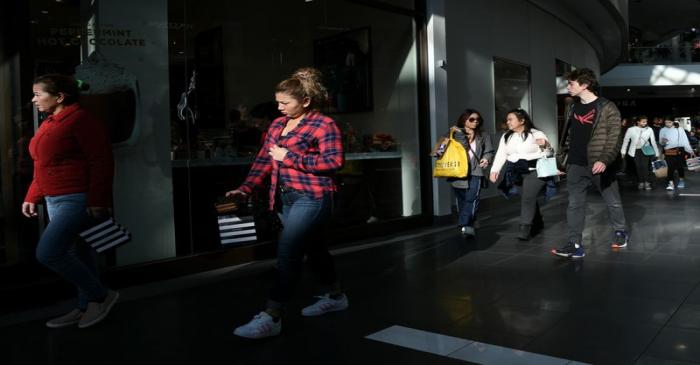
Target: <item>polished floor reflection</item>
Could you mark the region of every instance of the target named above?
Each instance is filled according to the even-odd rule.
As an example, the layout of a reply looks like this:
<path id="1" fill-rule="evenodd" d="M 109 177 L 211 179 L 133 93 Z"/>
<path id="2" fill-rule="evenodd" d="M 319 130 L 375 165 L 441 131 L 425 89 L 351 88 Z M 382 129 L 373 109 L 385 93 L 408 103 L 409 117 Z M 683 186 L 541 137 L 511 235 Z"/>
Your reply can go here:
<path id="1" fill-rule="evenodd" d="M 561 193 L 543 208 L 546 230 L 526 243 L 516 240 L 518 203 L 497 198 L 485 199 L 477 238 L 466 240 L 451 226 L 427 228 L 362 242 L 349 248 L 336 250 L 337 265 L 350 300 L 350 309 L 320 317 L 301 317 L 298 313 L 315 292 L 307 276 L 285 319 L 281 336 L 254 342 L 232 336 L 233 327 L 249 320 L 263 305 L 274 268 L 270 261 L 122 290 L 123 298 L 106 321 L 95 328 L 50 330 L 43 327 L 45 319 L 69 308 L 65 305 L 0 318 L 0 364 L 118 364 L 154 361 L 165 364 L 354 364 L 440 364 L 499 363 L 490 358 L 474 357 L 481 348 L 497 354 L 515 351 L 537 354 L 544 361 L 571 361 L 596 364 L 700 364 L 700 194 L 700 176 L 691 173 L 684 191 L 666 192 L 660 186 L 651 191 L 639 191 L 631 184 L 624 184 L 623 198 L 632 236 L 629 248 L 615 251 L 610 248 L 612 234 L 603 202 L 597 194 L 591 194 L 584 237 L 588 255 L 579 262 L 553 257 L 548 250 L 564 243 L 566 195 Z M 418 342 L 419 350 L 391 344 L 389 328 L 438 334 L 447 341 L 433 353 L 429 344 Z M 380 332 L 387 341 L 366 338 Z M 456 346 L 466 352 L 452 351 L 453 358 L 444 354 Z"/>

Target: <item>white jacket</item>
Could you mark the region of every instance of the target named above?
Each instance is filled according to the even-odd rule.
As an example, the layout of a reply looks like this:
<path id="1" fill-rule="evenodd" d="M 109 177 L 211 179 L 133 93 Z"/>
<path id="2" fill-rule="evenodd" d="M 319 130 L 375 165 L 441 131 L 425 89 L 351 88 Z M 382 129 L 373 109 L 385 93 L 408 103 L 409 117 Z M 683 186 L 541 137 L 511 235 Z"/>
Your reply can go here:
<path id="1" fill-rule="evenodd" d="M 505 134 L 501 136 L 498 149 L 491 169 L 492 173 L 500 171 L 506 161 L 516 162 L 520 159 L 531 160 L 535 160 L 546 156 L 547 152 L 542 150 L 536 143 L 536 139 L 543 139 L 549 141 L 544 133 L 536 129 L 532 129 L 524 140 L 521 134 L 513 133 L 507 142 L 505 140 Z"/>
<path id="2" fill-rule="evenodd" d="M 661 156 L 655 140 L 655 136 L 652 128 L 648 127 L 642 128 L 634 126 L 627 129 L 623 141 L 621 152 L 622 155 L 628 154 L 633 157 L 634 157 L 636 150 L 640 148 L 646 143 L 650 143 L 654 150 L 656 156 Z"/>

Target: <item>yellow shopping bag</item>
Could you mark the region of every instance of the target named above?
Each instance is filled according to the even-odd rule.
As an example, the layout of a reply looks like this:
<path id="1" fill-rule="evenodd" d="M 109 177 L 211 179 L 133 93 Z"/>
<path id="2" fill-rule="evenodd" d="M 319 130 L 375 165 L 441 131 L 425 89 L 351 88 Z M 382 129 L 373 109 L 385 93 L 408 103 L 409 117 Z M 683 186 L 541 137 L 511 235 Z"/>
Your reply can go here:
<path id="1" fill-rule="evenodd" d="M 468 176 L 468 159 L 466 150 L 462 144 L 453 139 L 453 135 L 454 131 L 450 131 L 450 141 L 444 153 L 436 160 L 433 172 L 433 177 L 464 178 Z"/>

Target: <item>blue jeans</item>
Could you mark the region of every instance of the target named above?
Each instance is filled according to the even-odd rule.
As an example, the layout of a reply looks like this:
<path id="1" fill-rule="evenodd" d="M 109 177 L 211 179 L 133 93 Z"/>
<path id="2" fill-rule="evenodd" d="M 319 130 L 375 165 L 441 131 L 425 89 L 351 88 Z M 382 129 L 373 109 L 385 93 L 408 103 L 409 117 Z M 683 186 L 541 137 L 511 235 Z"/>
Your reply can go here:
<path id="1" fill-rule="evenodd" d="M 334 262 L 328 250 L 326 242 L 322 238 L 323 229 L 330 216 L 332 208 L 332 193 L 325 193 L 322 199 L 317 199 L 302 192 L 294 191 L 288 191 L 280 194 L 282 205 L 282 211 L 280 215 L 283 225 L 283 229 L 278 240 L 277 265 L 278 274 L 276 284 L 273 288 L 267 306 L 271 308 L 281 309 L 291 298 L 303 271 L 303 258 L 305 253 L 312 270 L 321 285 L 330 288 L 337 284 Z"/>
<path id="2" fill-rule="evenodd" d="M 86 310 L 88 302 L 95 301 L 102 301 L 107 295 L 107 289 L 101 284 L 97 271 L 95 252 L 85 243 L 76 240 L 78 233 L 87 228 L 90 222 L 86 209 L 86 193 L 76 193 L 56 196 L 45 197 L 49 218 L 49 222 L 41 237 L 37 246 L 36 255 L 38 261 L 75 285 L 78 291 L 78 309 Z"/>
<path id="3" fill-rule="evenodd" d="M 481 180 L 485 177 L 479 176 L 470 176 L 467 189 L 453 188 L 454 193 L 457 201 L 458 215 L 458 223 L 460 227 L 469 226 L 473 226 L 479 205 L 480 198 Z"/>

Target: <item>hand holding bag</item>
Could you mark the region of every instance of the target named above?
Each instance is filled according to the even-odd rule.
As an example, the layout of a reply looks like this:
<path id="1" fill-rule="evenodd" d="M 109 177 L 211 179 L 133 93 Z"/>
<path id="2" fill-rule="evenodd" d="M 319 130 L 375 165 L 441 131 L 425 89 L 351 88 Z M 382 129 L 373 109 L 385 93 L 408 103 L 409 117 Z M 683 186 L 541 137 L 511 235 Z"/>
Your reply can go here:
<path id="1" fill-rule="evenodd" d="M 700 170 L 700 157 L 691 157 L 693 158 L 689 158 L 686 160 L 687 166 L 689 171 L 695 171 Z"/>
<path id="2" fill-rule="evenodd" d="M 545 154 L 545 155 L 537 160 L 536 167 L 537 174 L 538 178 L 544 178 L 548 177 L 557 176 L 559 172 L 558 169 L 557 159 L 554 155 L 553 147 L 549 146 L 547 147 L 540 147 Z"/>
<path id="3" fill-rule="evenodd" d="M 464 178 L 468 176 L 469 169 L 468 166 L 468 156 L 466 150 L 463 145 L 453 138 L 454 131 L 450 131 L 449 139 L 449 143 L 446 148 L 444 153 L 436 160 L 433 172 L 433 177 Z"/>
<path id="4" fill-rule="evenodd" d="M 238 245 L 249 243 L 255 243 L 257 240 L 257 232 L 253 215 L 239 216 L 233 213 L 239 209 L 238 204 L 230 199 L 226 199 L 214 206 L 218 215 L 217 219 L 219 227 L 221 246 Z"/>

